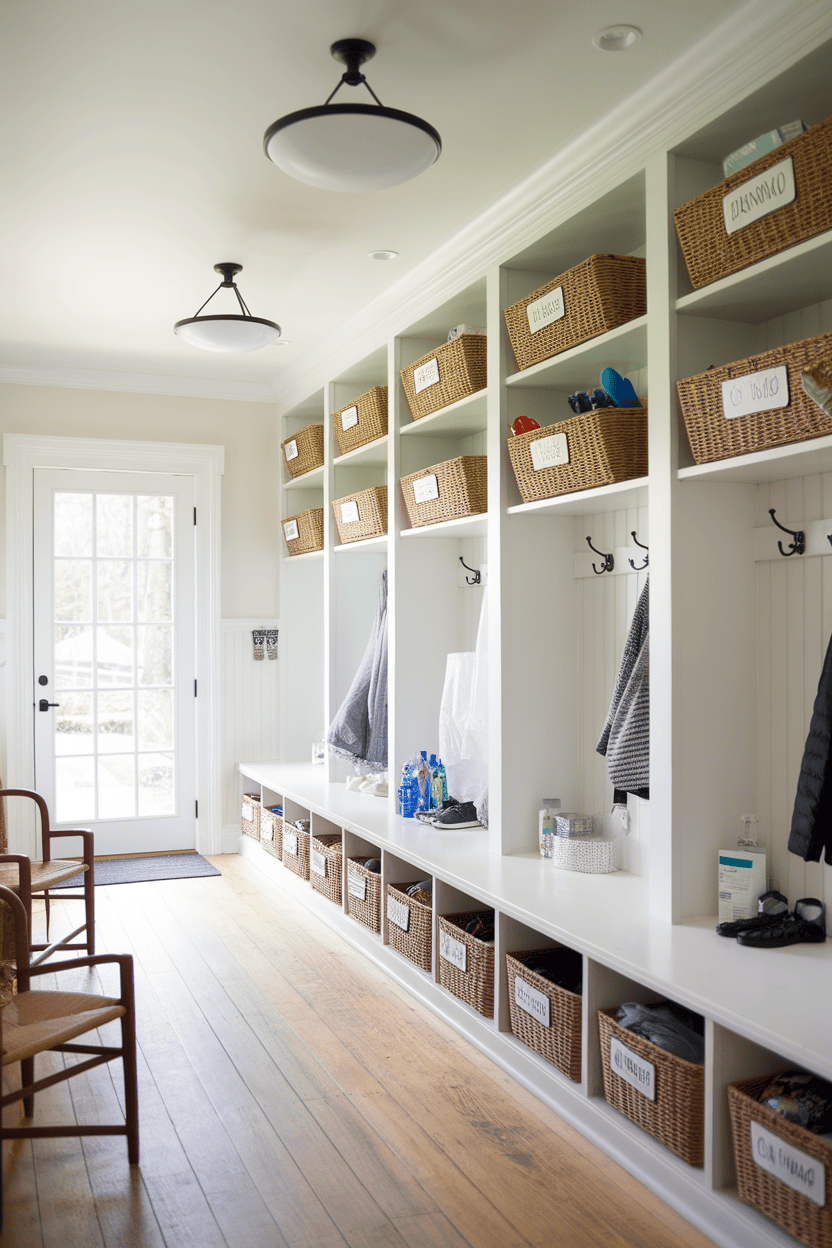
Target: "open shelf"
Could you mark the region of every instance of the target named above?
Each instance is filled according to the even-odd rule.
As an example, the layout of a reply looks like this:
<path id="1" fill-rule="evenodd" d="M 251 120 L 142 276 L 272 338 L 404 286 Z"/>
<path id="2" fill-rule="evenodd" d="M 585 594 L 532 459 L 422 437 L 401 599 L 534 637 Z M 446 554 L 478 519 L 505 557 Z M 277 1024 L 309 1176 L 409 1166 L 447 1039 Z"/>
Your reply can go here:
<path id="1" fill-rule="evenodd" d="M 321 465 L 298 477 L 290 479 L 282 484 L 284 489 L 291 489 L 315 487 L 322 487 L 324 479 L 324 466 Z"/>
<path id="2" fill-rule="evenodd" d="M 600 383 L 593 377 L 606 367 L 613 367 L 624 376 L 645 367 L 647 353 L 647 316 L 643 316 L 607 333 L 540 362 L 523 371 L 512 373 L 506 378 L 506 385 L 522 387 L 556 387 L 572 391 L 593 389 Z"/>
<path id="3" fill-rule="evenodd" d="M 335 553 L 341 553 L 353 550 L 385 550 L 387 546 L 387 534 L 360 540 L 349 543 L 340 543 L 335 545 L 333 549 Z"/>
<path id="4" fill-rule="evenodd" d="M 488 516 L 484 513 L 478 515 L 439 522 L 419 527 L 401 530 L 402 538 L 429 537 L 482 537 L 487 536 L 488 526 Z"/>
<path id="5" fill-rule="evenodd" d="M 646 505 L 648 500 L 648 477 L 643 477 L 603 487 L 512 506 L 507 509 L 508 515 L 543 515 L 547 514 L 580 515 L 617 511 L 623 508 L 640 507 Z"/>
<path id="6" fill-rule="evenodd" d="M 809 473 L 823 473 L 832 471 L 832 435 L 705 464 L 692 466 L 678 470 L 678 479 L 685 480 L 716 481 L 757 484 L 769 481 L 799 477 Z"/>
<path id="7" fill-rule="evenodd" d="M 479 432 L 485 428 L 487 416 L 487 391 L 483 389 L 429 415 L 403 424 L 400 431 L 403 436 L 429 433 L 434 436 L 456 436 Z"/>
<path id="8" fill-rule="evenodd" d="M 380 438 L 335 457 L 333 463 L 336 468 L 346 464 L 353 466 L 359 464 L 366 466 L 385 466 L 387 462 L 389 435 L 385 435 Z"/>

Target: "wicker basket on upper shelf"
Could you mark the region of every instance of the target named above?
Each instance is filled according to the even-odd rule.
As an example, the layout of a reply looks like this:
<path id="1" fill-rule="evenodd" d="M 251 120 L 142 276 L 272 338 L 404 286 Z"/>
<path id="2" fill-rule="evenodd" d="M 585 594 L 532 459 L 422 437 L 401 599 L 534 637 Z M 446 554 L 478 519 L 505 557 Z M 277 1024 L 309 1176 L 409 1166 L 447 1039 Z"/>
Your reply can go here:
<path id="1" fill-rule="evenodd" d="M 518 367 L 522 370 L 646 314 L 646 266 L 643 258 L 602 253 L 596 253 L 504 310 L 504 317 Z"/>
<path id="2" fill-rule="evenodd" d="M 416 420 L 477 392 L 487 385 L 487 340 L 484 335 L 463 333 L 399 371 L 412 417 Z"/>
<path id="3" fill-rule="evenodd" d="M 313 424 L 305 427 L 281 443 L 281 447 L 287 468 L 292 479 L 300 476 L 324 464 L 324 425 Z"/>
<path id="4" fill-rule="evenodd" d="M 832 166 L 832 117 L 744 167 L 701 195 L 676 208 L 674 215 L 677 233 L 692 285 L 698 289 L 832 228 L 832 196 L 829 177 Z M 747 211 L 763 196 L 770 197 L 773 189 L 775 208 L 755 219 Z M 725 218 L 737 220 L 750 215 L 750 221 L 729 233 Z M 770 181 L 765 176 L 769 170 L 775 170 Z M 795 186 L 791 197 L 791 177 Z"/>
<path id="5" fill-rule="evenodd" d="M 832 419 L 803 391 L 800 372 L 832 351 L 832 333 L 826 333 L 771 350 L 692 376 L 677 383 L 679 398 L 694 459 L 701 464 L 832 434 Z M 757 405 L 767 396 L 785 405 L 772 406 L 743 415 L 731 416 L 732 408 L 744 404 L 750 395 L 757 398 Z"/>
<path id="6" fill-rule="evenodd" d="M 484 513 L 487 509 L 487 458 L 484 454 L 459 457 L 400 478 L 403 498 L 413 528 L 448 520 Z"/>
<path id="7" fill-rule="evenodd" d="M 346 406 L 333 413 L 333 427 L 339 450 L 342 455 L 349 451 L 385 436 L 388 431 L 388 386 L 376 386 L 363 393 Z"/>
<path id="8" fill-rule="evenodd" d="M 569 493 L 600 487 L 647 475 L 647 414 L 645 409 L 604 408 L 580 414 L 542 429 L 536 429 L 507 438 L 509 455 L 523 502 L 533 502 Z"/>
<path id="9" fill-rule="evenodd" d="M 333 515 L 341 545 L 377 536 L 385 535 L 387 530 L 387 486 L 368 488 L 332 502 Z"/>
<path id="10" fill-rule="evenodd" d="M 289 555 L 296 555 L 322 550 L 324 546 L 323 517 L 323 508 L 312 508 L 285 519 L 282 526 L 287 549 Z"/>

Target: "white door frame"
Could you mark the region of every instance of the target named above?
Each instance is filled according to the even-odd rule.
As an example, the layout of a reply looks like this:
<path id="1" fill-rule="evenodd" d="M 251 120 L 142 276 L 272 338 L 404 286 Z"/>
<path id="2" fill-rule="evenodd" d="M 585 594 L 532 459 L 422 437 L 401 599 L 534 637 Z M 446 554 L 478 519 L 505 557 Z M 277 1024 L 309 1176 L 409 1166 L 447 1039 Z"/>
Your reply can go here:
<path id="1" fill-rule="evenodd" d="M 224 468 L 224 447 L 210 445 L 6 434 L 3 438 L 3 459 L 6 471 L 7 643 L 6 687 L 7 774 L 2 777 L 7 787 L 32 788 L 34 783 L 33 712 L 33 479 L 34 468 L 67 468 L 191 475 L 194 479 L 197 514 L 195 611 L 197 620 L 197 798 L 199 806 L 196 834 L 196 849 L 204 854 L 221 852 L 220 663 L 220 557 L 221 479 Z M 16 816 L 15 803 L 8 807 L 10 852 L 36 853 L 34 826 Z"/>

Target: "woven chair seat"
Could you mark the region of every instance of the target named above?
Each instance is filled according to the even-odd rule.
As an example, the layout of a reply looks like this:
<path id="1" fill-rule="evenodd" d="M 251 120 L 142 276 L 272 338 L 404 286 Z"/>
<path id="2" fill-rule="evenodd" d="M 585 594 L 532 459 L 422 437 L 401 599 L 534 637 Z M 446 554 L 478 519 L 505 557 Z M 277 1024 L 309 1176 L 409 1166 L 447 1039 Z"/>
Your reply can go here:
<path id="1" fill-rule="evenodd" d="M 57 859 L 47 862 L 31 862 L 31 892 L 40 892 L 57 885 L 87 870 L 87 865 L 81 860 L 70 860 Z M 0 864 L 0 884 L 16 890 L 18 881 L 18 868 L 16 864 Z"/>
<path id="2" fill-rule="evenodd" d="M 56 991 L 28 991 L 14 997 L 3 1010 L 2 1022 L 3 1066 L 11 1064 L 68 1041 L 95 1027 L 101 1026 L 124 1015 L 125 1010 L 118 1000 L 91 994 Z"/>

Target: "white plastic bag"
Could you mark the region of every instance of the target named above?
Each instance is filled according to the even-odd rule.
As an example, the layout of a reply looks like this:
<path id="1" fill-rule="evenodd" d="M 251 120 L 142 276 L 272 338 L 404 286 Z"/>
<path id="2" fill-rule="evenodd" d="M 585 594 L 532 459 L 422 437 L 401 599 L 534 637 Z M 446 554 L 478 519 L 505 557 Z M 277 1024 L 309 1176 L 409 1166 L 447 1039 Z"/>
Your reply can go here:
<path id="1" fill-rule="evenodd" d="M 446 769 L 449 795 L 460 801 L 478 801 L 488 786 L 488 616 L 486 587 L 484 591 L 475 651 L 448 654 L 445 680 L 439 715 L 439 754 Z"/>

